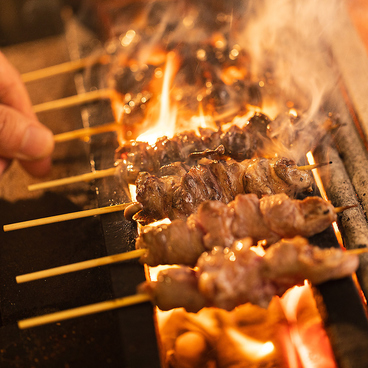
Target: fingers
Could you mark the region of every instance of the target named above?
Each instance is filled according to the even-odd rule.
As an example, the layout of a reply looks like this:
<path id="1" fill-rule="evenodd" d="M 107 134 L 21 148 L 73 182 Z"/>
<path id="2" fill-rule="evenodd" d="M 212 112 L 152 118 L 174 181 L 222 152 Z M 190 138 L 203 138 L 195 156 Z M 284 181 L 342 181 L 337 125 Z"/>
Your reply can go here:
<path id="1" fill-rule="evenodd" d="M 27 91 L 18 72 L 7 60 L 4 55 L 0 51 L 0 175 L 5 171 L 12 159 L 18 159 L 24 168 L 31 174 L 35 176 L 44 176 L 49 170 L 51 165 L 51 161 L 50 157 L 54 147 L 54 140 L 52 132 L 39 122 L 33 110 L 32 105 Z"/>
<path id="2" fill-rule="evenodd" d="M 8 159 L 6 159 L 0 158 L 0 176 L 4 173 L 9 166 L 11 161 Z"/>
<path id="3" fill-rule="evenodd" d="M 7 158 L 15 158 L 27 161 L 45 158 L 51 155 L 54 147 L 54 141 L 52 132 L 36 120 L 24 116 L 24 115 L 8 106 L 0 105 L 0 157 Z"/>
<path id="4" fill-rule="evenodd" d="M 0 103 L 10 106 L 27 116 L 36 119 L 28 93 L 24 85 L 21 80 L 20 74 L 9 62 L 0 51 Z"/>
<path id="5" fill-rule="evenodd" d="M 51 157 L 46 157 L 46 158 L 33 161 L 20 161 L 21 164 L 26 171 L 30 174 L 36 177 L 40 177 L 44 176 L 50 171 L 51 165 Z"/>

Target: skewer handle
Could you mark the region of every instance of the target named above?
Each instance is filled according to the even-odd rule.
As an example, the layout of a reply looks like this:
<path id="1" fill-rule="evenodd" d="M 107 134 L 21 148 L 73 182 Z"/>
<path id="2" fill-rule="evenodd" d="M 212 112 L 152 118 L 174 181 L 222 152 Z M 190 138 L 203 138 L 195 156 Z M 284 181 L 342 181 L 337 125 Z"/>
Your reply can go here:
<path id="1" fill-rule="evenodd" d="M 100 126 L 84 128 L 68 132 L 62 133 L 55 135 L 54 136 L 54 141 L 58 143 L 77 139 L 82 139 L 82 140 L 90 137 L 90 136 L 98 134 L 107 132 L 116 131 L 121 127 L 121 125 L 115 122 L 114 123 L 106 124 Z"/>
<path id="2" fill-rule="evenodd" d="M 85 181 L 86 182 L 96 179 L 115 175 L 118 168 L 115 167 L 111 168 L 102 170 L 94 171 L 93 172 L 61 179 L 40 183 L 29 185 L 28 188 L 29 191 L 33 191 L 41 189 L 46 189 L 59 186 Z"/>
<path id="3" fill-rule="evenodd" d="M 16 223 L 5 225 L 2 227 L 5 232 L 16 230 L 48 224 L 70 220 L 75 219 L 110 213 L 121 211 L 127 207 L 131 203 L 126 203 L 128 204 L 123 204 L 111 206 L 103 207 L 95 209 L 88 210 L 54 216 L 48 217 L 32 220 Z"/>
<path id="4" fill-rule="evenodd" d="M 133 305 L 150 301 L 150 296 L 147 294 L 137 294 L 132 296 L 124 297 L 108 301 L 97 303 L 85 306 L 67 310 L 53 313 L 41 316 L 22 320 L 18 322 L 18 326 L 20 329 L 24 329 L 38 326 L 70 319 L 92 314 L 111 310 L 116 309 L 127 306 Z"/>
<path id="5" fill-rule="evenodd" d="M 120 262 L 131 259 L 138 258 L 146 253 L 146 249 L 139 249 L 131 251 L 99 258 L 58 267 L 26 274 L 18 276 L 16 278 L 17 283 L 23 283 L 36 280 L 78 271 L 97 267 Z"/>
<path id="6" fill-rule="evenodd" d="M 106 64 L 110 62 L 111 57 L 108 55 L 103 55 L 99 57 L 93 56 L 67 62 L 41 69 L 21 74 L 22 81 L 25 83 L 57 75 L 79 70 L 92 65 L 97 64 Z"/>
<path id="7" fill-rule="evenodd" d="M 89 102 L 91 102 L 102 99 L 109 99 L 113 95 L 114 91 L 110 89 L 103 89 L 84 93 L 64 98 L 43 103 L 32 106 L 35 113 L 43 112 L 52 110 L 56 109 L 80 105 Z"/>

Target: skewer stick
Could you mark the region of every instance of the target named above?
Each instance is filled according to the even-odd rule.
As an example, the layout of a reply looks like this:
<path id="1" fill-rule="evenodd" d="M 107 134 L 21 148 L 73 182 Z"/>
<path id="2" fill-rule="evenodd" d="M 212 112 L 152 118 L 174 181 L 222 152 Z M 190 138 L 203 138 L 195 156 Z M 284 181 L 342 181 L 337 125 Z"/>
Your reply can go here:
<path id="1" fill-rule="evenodd" d="M 89 305 L 54 313 L 22 320 L 18 322 L 18 326 L 20 329 L 24 329 L 38 326 L 56 322 L 102 312 L 116 309 L 137 304 L 146 302 L 151 300 L 149 295 L 144 293 L 120 298 L 109 301 L 102 302 Z"/>
<path id="2" fill-rule="evenodd" d="M 358 206 L 357 204 L 352 204 L 354 205 L 350 205 L 339 207 L 335 207 L 335 213 L 339 213 L 351 208 L 354 208 Z"/>
<path id="3" fill-rule="evenodd" d="M 29 191 L 33 191 L 41 189 L 45 189 L 60 186 L 84 181 L 87 182 L 96 179 L 110 176 L 114 176 L 117 170 L 116 166 L 111 168 L 102 170 L 97 170 L 92 172 L 60 179 L 29 185 L 28 188 Z"/>
<path id="4" fill-rule="evenodd" d="M 80 182 L 84 181 L 87 182 L 96 179 L 114 175 L 116 171 L 116 168 L 107 169 L 84 174 L 55 180 L 46 182 L 29 185 L 28 188 L 29 191 L 33 191 L 42 189 L 46 189 L 59 186 Z M 297 169 L 304 170 L 309 170 L 321 166 L 328 164 L 318 164 L 316 165 L 311 165 L 301 166 Z M 340 212 L 344 210 L 342 209 Z M 211 151 L 214 152 L 216 151 Z"/>
<path id="5" fill-rule="evenodd" d="M 349 249 L 344 252 L 347 252 L 349 254 L 354 254 L 358 255 L 361 254 L 368 253 L 368 247 L 364 248 L 359 248 L 353 249 Z"/>
<path id="6" fill-rule="evenodd" d="M 18 328 L 23 329 L 30 328 L 47 324 L 88 315 L 116 309 L 141 303 L 151 301 L 151 297 L 147 294 L 142 293 L 130 296 L 93 304 L 76 308 L 44 315 L 22 320 L 18 322 Z M 345 251 L 351 254 L 358 254 L 368 252 L 368 248 L 361 248 L 357 249 Z"/>
<path id="7" fill-rule="evenodd" d="M 332 164 L 332 161 L 331 161 L 327 163 L 311 164 L 312 165 L 298 166 L 297 169 L 299 170 L 306 171 L 311 170 L 322 167 L 327 165 Z"/>
<path id="8" fill-rule="evenodd" d="M 21 229 L 32 227 L 59 222 L 88 217 L 109 213 L 121 211 L 127 207 L 131 203 L 126 203 L 117 205 L 104 207 L 88 210 L 81 211 L 48 217 L 32 220 L 16 223 L 5 225 L 3 226 L 3 230 L 6 232 Z"/>
<path id="9" fill-rule="evenodd" d="M 94 56 L 91 56 L 84 58 L 63 63 L 45 68 L 25 73 L 21 75 L 22 81 L 25 83 L 57 75 L 79 70 L 95 64 L 106 64 L 110 62 L 111 57 L 108 55 L 103 55 L 98 57 Z"/>
<path id="10" fill-rule="evenodd" d="M 102 133 L 114 131 L 118 130 L 121 126 L 121 125 L 115 122 L 114 123 L 106 124 L 99 126 L 93 127 L 89 127 L 54 135 L 54 141 L 58 143 L 77 139 L 85 139 L 90 137 L 90 136 Z"/>
<path id="11" fill-rule="evenodd" d="M 31 273 L 20 275 L 16 277 L 17 283 L 23 283 L 55 276 L 78 271 L 97 267 L 121 262 L 139 257 L 146 253 L 147 249 L 138 249 L 135 250 L 113 255 L 99 258 L 76 263 L 70 264 L 63 266 L 48 269 Z"/>
<path id="12" fill-rule="evenodd" d="M 102 89 L 79 94 L 72 96 L 35 105 L 33 107 L 34 112 L 38 113 L 52 110 L 62 108 L 80 105 L 89 102 L 91 102 L 102 99 L 107 99 L 111 98 L 115 91 L 111 89 Z"/>

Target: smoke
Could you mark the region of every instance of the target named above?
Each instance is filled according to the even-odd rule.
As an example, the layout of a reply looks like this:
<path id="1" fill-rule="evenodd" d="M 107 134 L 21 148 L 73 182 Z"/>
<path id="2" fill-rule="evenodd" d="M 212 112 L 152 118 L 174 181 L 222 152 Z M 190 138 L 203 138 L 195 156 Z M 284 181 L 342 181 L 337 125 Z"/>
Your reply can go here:
<path id="1" fill-rule="evenodd" d="M 248 4 L 248 12 L 252 14 L 244 28 L 240 38 L 241 44 L 251 55 L 252 76 L 261 80 L 270 75 L 272 85 L 277 89 L 277 94 L 281 95 L 284 102 L 291 101 L 306 114 L 309 119 L 315 115 L 336 86 L 338 76 L 334 72 L 331 64 L 332 60 L 326 40 L 330 37 L 331 29 L 339 23 L 339 14 L 343 7 L 343 0 L 251 0 Z"/>

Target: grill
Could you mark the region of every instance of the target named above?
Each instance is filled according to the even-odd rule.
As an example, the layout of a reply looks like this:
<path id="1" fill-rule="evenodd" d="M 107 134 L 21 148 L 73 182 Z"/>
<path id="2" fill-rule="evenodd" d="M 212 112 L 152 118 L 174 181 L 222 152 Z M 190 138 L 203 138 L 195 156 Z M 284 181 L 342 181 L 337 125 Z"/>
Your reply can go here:
<path id="1" fill-rule="evenodd" d="M 149 303 L 19 332 L 15 323 L 21 319 L 109 299 L 134 294 L 137 286 L 145 277 L 143 267 L 136 261 L 81 272 L 22 285 L 15 285 L 15 275 L 134 249 L 137 228 L 131 223 L 126 221 L 120 212 L 94 218 L 89 218 L 1 235 L 0 280 L 0 305 L 1 311 L 0 346 L 1 362 L 8 367 L 40 366 L 71 367 L 161 367 L 158 339 L 155 332 L 155 316 Z M 333 161 L 333 166 L 320 170 L 325 184 L 328 197 L 335 206 L 360 204 L 338 217 L 347 249 L 368 246 L 368 229 L 366 217 L 368 202 L 366 192 L 368 156 L 365 143 L 368 132 L 368 116 L 364 99 L 368 92 L 361 80 L 368 75 L 368 65 L 365 51 L 358 38 L 350 21 L 347 17 L 339 34 L 334 34 L 329 41 L 335 68 L 341 72 L 341 87 L 331 99 L 332 106 L 326 105 L 326 111 L 334 110 L 338 101 L 340 117 L 344 124 L 335 135 L 336 148 L 321 145 L 314 154 L 319 162 Z M 352 277 L 324 283 L 313 289 L 338 365 L 343 368 L 368 366 L 366 350 L 368 346 L 368 324 L 362 296 L 368 294 L 367 255 L 361 255 L 361 269 L 356 273 L 362 291 L 357 289 Z M 4 224 L 89 208 L 100 207 L 129 201 L 127 185 L 112 177 L 96 180 L 92 186 L 85 184 L 76 185 L 71 189 L 49 192 L 29 199 L 13 202 L 2 200 L 1 223 Z M 88 144 L 79 143 L 67 157 L 77 154 L 78 170 L 85 172 L 90 168 L 103 169 L 112 167 L 117 144 L 114 132 L 91 137 Z M 72 18 L 67 23 L 66 35 L 72 58 L 78 58 L 95 46 L 96 40 Z M 82 117 L 83 126 L 94 126 L 113 121 L 108 101 L 99 101 L 75 113 Z M 74 81 L 78 94 L 94 86 L 101 88 L 103 68 L 91 71 L 92 78 L 88 80 L 77 74 Z M 322 247 L 338 246 L 332 227 L 312 239 L 313 243 Z M 349 43 L 350 53 L 346 53 L 345 42 Z"/>

